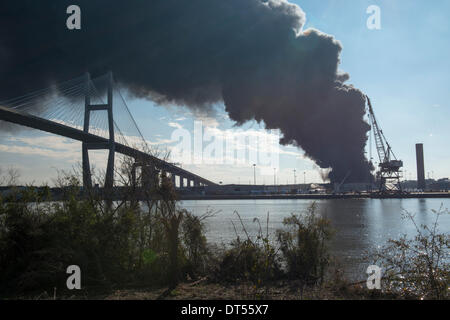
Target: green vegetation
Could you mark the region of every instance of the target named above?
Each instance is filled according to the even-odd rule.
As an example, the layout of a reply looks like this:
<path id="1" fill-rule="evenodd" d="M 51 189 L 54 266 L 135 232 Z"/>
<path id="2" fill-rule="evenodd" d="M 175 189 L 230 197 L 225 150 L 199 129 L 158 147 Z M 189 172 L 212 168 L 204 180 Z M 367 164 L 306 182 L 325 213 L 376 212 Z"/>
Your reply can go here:
<path id="1" fill-rule="evenodd" d="M 278 278 L 281 274 L 281 269 L 280 260 L 275 249 L 269 240 L 268 230 L 264 236 L 258 219 L 253 220 L 258 223 L 260 227 L 258 236 L 254 240 L 249 236 L 238 212 L 234 212 L 238 217 L 246 237 L 245 241 L 241 239 L 236 232 L 236 239 L 230 244 L 230 248 L 224 250 L 219 258 L 215 274 L 215 280 L 225 282 L 250 281 L 257 287 L 266 282 Z M 269 221 L 269 214 L 267 217 L 267 226 Z"/>
<path id="2" fill-rule="evenodd" d="M 412 214 L 406 211 L 403 214 L 403 218 L 408 220 L 414 225 L 416 232 L 416 236 L 411 240 L 405 235 L 396 240 L 391 239 L 375 256 L 375 263 L 382 267 L 384 271 L 382 286 L 384 292 L 404 298 L 423 299 L 448 299 L 449 295 L 450 275 L 450 235 L 445 233 L 440 233 L 438 223 L 439 217 L 450 212 L 441 207 L 438 211 L 432 210 L 436 217 L 435 221 L 432 226 L 420 225 L 417 224 Z"/>
<path id="3" fill-rule="evenodd" d="M 330 263 L 329 251 L 327 247 L 327 242 L 331 239 L 333 232 L 327 219 L 317 216 L 315 202 L 308 209 L 306 215 L 298 215 L 292 214 L 291 217 L 284 219 L 284 225 L 289 227 L 288 231 L 282 230 L 278 230 L 278 239 L 282 254 L 287 264 L 287 273 L 290 278 L 295 279 L 299 279 L 303 285 L 313 285 L 323 282 L 326 270 Z"/>
<path id="4" fill-rule="evenodd" d="M 108 290 L 123 286 L 154 286 L 169 285 L 173 288 L 188 272 L 192 274 L 204 272 L 202 257 L 206 250 L 206 246 L 201 219 L 177 207 L 173 190 L 169 179 L 163 176 L 152 192 L 166 195 L 158 200 L 152 200 L 150 206 L 142 205 L 132 199 L 113 204 L 98 199 L 92 194 L 84 199 L 79 199 L 80 182 L 73 176 L 65 176 L 58 180 L 65 191 L 62 201 L 51 201 L 48 187 L 42 190 L 31 187 L 14 189 L 10 194 L 0 199 L 0 296 L 13 296 L 30 295 L 57 290 L 58 294 L 66 294 L 67 266 L 75 264 L 82 269 L 82 286 L 88 290 Z"/>

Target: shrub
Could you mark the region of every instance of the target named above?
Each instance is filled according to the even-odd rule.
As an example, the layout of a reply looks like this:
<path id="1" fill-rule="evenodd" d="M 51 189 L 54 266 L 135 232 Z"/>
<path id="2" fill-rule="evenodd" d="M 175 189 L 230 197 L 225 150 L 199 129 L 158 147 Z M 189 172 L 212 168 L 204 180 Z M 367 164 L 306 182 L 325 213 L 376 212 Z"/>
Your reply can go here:
<path id="1" fill-rule="evenodd" d="M 326 269 L 330 262 L 330 257 L 328 252 L 327 241 L 331 239 L 332 231 L 328 220 L 317 216 L 315 212 L 317 204 L 313 203 L 308 209 L 305 215 L 299 215 L 293 214 L 289 217 L 284 219 L 283 223 L 289 230 L 277 230 L 277 237 L 281 252 L 287 268 L 287 275 L 292 279 L 298 279 L 305 285 L 312 285 L 323 281 Z"/>
<path id="2" fill-rule="evenodd" d="M 432 226 L 420 225 L 415 222 L 414 215 L 404 210 L 403 218 L 412 222 L 416 231 L 416 235 L 413 239 L 409 239 L 405 234 L 396 240 L 390 239 L 387 244 L 376 253 L 374 259 L 374 263 L 382 267 L 383 272 L 382 289 L 387 293 L 406 298 L 437 299 L 448 299 L 450 276 L 450 259 L 449 250 L 450 238 L 449 234 L 439 232 L 438 227 L 438 221 L 440 216 L 444 214 L 449 214 L 448 209 L 444 210 L 441 207 L 438 211 L 432 210 L 436 217 Z"/>
<path id="3" fill-rule="evenodd" d="M 261 226 L 258 220 L 254 219 L 260 226 L 258 234 L 254 240 L 249 236 L 244 226 L 241 218 L 237 212 L 236 213 L 246 235 L 247 239 L 241 240 L 239 236 L 230 244 L 231 248 L 225 250 L 220 260 L 216 276 L 220 280 L 233 282 L 243 280 L 247 280 L 252 281 L 257 288 L 266 281 L 274 279 L 281 274 L 279 258 L 275 249 L 271 244 L 269 238 L 268 229 L 264 237 Z M 269 215 L 267 215 L 267 224 L 268 222 Z"/>
<path id="4" fill-rule="evenodd" d="M 185 271 L 189 274 L 191 278 L 196 278 L 200 275 L 204 275 L 207 271 L 209 262 L 209 258 L 211 255 L 208 249 L 207 241 L 205 235 L 205 227 L 203 221 L 206 218 L 212 216 L 208 212 L 202 216 L 196 216 L 191 213 L 186 211 L 184 215 L 184 218 L 181 226 L 182 228 L 183 252 L 186 259 Z"/>
<path id="5" fill-rule="evenodd" d="M 185 210 L 176 207 L 176 203 L 166 178 L 157 190 L 160 196 L 154 203 L 148 212 L 144 212 L 136 201 L 125 201 L 113 204 L 97 199 L 94 194 L 81 198 L 79 180 L 72 176 L 67 176 L 60 179 L 63 196 L 61 201 L 50 201 L 48 189 L 36 189 L 32 187 L 17 189 L 6 198 L 0 198 L 0 290 L 0 294 L 10 295 L 39 293 L 43 291 L 52 292 L 55 286 L 60 294 L 65 291 L 67 275 L 66 268 L 73 264 L 80 266 L 82 273 L 82 288 L 100 288 L 104 289 L 134 283 L 145 285 L 176 285 L 183 275 L 181 271 L 189 265 L 192 274 L 199 273 L 196 269 L 201 267 L 206 241 L 203 234 L 203 227 L 198 219 Z"/>

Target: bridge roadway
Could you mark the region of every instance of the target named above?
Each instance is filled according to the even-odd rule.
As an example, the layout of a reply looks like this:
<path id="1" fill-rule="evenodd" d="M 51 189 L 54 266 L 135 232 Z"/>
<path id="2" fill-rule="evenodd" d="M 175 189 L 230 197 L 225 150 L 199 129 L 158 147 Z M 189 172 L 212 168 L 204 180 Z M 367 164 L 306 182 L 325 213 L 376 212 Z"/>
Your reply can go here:
<path id="1" fill-rule="evenodd" d="M 51 133 L 69 138 L 75 140 L 87 143 L 100 144 L 104 144 L 109 142 L 108 139 L 95 135 L 58 123 L 42 118 L 23 112 L 2 106 L 0 106 L 0 120 L 2 120 Z M 149 154 L 119 143 L 115 142 L 115 151 L 121 154 L 153 163 L 157 169 L 188 179 L 188 181 L 192 181 L 206 185 L 217 185 L 215 183 L 174 165 Z"/>

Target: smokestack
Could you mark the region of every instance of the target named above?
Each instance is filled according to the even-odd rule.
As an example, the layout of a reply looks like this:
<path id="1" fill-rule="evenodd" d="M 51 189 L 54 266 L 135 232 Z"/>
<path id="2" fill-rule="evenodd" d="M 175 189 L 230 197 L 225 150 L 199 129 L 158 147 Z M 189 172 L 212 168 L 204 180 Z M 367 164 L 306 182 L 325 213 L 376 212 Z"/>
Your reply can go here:
<path id="1" fill-rule="evenodd" d="M 425 181 L 424 159 L 423 148 L 423 144 L 419 143 L 421 144 L 416 144 L 416 152 L 417 172 L 417 188 L 420 189 L 424 190 L 426 186 Z"/>

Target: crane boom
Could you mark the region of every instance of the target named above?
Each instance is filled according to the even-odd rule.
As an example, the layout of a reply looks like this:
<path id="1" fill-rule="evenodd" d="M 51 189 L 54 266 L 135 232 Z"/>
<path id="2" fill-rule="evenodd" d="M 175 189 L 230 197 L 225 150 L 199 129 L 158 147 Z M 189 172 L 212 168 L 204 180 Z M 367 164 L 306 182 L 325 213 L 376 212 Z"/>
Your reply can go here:
<path id="1" fill-rule="evenodd" d="M 369 110 L 369 118 L 371 122 L 373 130 L 375 143 L 380 163 L 386 160 L 386 151 L 383 140 L 382 132 L 379 127 L 375 117 L 370 99 L 368 96 L 366 96 L 368 104 Z"/>
<path id="2" fill-rule="evenodd" d="M 395 191 L 401 191 L 400 178 L 401 168 L 403 164 L 402 160 L 397 160 L 391 148 L 377 122 L 375 116 L 371 102 L 368 96 L 366 96 L 369 112 L 369 117 L 374 135 L 375 142 L 379 159 L 379 170 L 377 174 L 380 180 L 380 192 Z M 393 188 L 387 184 L 392 181 L 396 184 Z"/>

